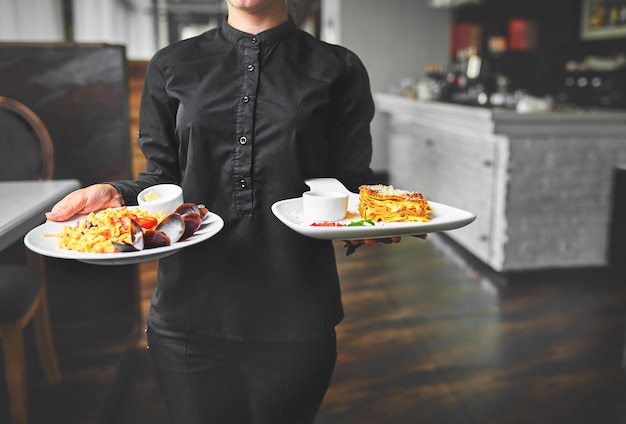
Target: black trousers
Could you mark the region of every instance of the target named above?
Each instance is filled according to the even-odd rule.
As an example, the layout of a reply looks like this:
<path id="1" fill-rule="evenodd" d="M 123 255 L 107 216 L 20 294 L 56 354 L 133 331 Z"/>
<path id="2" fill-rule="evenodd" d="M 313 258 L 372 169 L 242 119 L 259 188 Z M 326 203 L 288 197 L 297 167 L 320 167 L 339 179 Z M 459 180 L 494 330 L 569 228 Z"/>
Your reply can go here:
<path id="1" fill-rule="evenodd" d="M 241 342 L 201 336 L 172 330 L 150 322 L 147 327 L 149 351 L 153 369 L 173 424 L 308 424 L 313 423 L 331 379 L 337 356 L 335 331 L 327 336 L 305 341 L 273 343 Z"/>

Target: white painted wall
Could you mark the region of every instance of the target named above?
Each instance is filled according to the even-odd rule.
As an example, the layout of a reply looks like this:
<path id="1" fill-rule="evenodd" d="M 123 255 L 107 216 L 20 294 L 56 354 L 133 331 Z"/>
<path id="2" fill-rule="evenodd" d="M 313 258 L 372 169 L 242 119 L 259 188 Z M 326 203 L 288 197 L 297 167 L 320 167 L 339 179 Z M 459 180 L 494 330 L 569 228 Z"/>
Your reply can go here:
<path id="1" fill-rule="evenodd" d="M 427 64 L 435 62 L 443 64 L 448 63 L 449 28 L 450 14 L 448 9 L 431 9 L 424 0 L 322 0 L 322 39 L 345 46 L 355 52 L 361 59 L 368 70 L 373 92 L 387 92 L 391 83 L 403 77 L 422 77 Z M 372 131 L 374 142 L 374 155 L 372 165 L 375 171 L 385 171 L 387 167 L 387 139 L 383 116 L 377 113 L 372 124 Z"/>
<path id="2" fill-rule="evenodd" d="M 144 60 L 150 58 L 157 50 L 156 26 L 154 9 L 152 0 L 132 0 L 127 3 L 132 6 L 128 9 L 121 7 L 121 2 L 114 0 L 73 0 L 74 26 L 74 41 L 81 43 L 97 43 L 125 45 L 127 58 Z M 0 42 L 65 42 L 61 0 L 0 0 Z"/>
<path id="3" fill-rule="evenodd" d="M 62 13 L 60 0 L 0 0 L 0 42 L 56 42 L 64 40 Z"/>
<path id="4" fill-rule="evenodd" d="M 102 43 L 126 45 L 126 56 L 132 60 L 147 60 L 157 51 L 156 22 L 155 11 L 152 0 L 134 0 L 126 2 L 131 6 L 125 9 L 119 1 L 113 0 L 73 0 L 74 26 L 74 37 L 76 42 L 85 43 Z"/>

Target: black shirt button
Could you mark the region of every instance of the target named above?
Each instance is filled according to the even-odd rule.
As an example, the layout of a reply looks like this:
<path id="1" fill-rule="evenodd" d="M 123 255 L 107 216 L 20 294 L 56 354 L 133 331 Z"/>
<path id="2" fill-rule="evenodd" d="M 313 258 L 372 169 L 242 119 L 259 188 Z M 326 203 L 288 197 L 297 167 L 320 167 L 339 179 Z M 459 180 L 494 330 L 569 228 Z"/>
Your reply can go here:
<path id="1" fill-rule="evenodd" d="M 251 42 L 253 44 L 257 44 L 258 42 L 258 38 L 256 37 L 252 37 Z"/>
<path id="2" fill-rule="evenodd" d="M 245 188 L 247 187 L 247 183 L 245 179 L 240 179 L 239 184 L 240 182 L 240 186 L 241 188 Z"/>
<path id="3" fill-rule="evenodd" d="M 248 97 L 247 95 L 242 98 L 243 103 L 248 103 L 250 99 L 249 96 Z"/>
<path id="4" fill-rule="evenodd" d="M 253 64 L 248 64 L 247 66 L 247 70 L 250 72 L 254 71 L 255 67 Z"/>
<path id="5" fill-rule="evenodd" d="M 247 137 L 245 136 L 241 136 L 239 139 L 240 144 L 245 145 L 247 142 Z"/>

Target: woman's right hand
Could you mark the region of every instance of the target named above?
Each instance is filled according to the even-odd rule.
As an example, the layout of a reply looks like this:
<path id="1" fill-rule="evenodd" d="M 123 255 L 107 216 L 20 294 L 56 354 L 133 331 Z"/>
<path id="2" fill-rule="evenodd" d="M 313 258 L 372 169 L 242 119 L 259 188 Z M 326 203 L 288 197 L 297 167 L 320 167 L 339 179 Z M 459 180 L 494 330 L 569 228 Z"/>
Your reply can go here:
<path id="1" fill-rule="evenodd" d="M 51 221 L 65 221 L 78 214 L 85 214 L 101 210 L 110 207 L 119 207 L 124 205 L 123 200 L 121 195 L 115 187 L 109 184 L 96 184 L 77 190 L 67 195 L 60 201 L 54 205 L 50 212 L 46 212 L 46 218 Z"/>

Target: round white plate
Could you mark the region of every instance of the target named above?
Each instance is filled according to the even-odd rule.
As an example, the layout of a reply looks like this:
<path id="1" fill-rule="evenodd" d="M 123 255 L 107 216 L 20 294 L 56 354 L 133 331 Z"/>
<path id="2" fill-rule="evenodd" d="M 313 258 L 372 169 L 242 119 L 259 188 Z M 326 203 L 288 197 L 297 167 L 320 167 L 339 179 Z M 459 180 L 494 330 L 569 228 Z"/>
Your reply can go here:
<path id="1" fill-rule="evenodd" d="M 428 201 L 433 212 L 430 222 L 375 223 L 377 225 L 351 226 L 310 226 L 314 221 L 305 218 L 303 211 L 302 198 L 294 198 L 276 202 L 272 206 L 272 211 L 277 218 L 291 229 L 303 235 L 313 238 L 331 240 L 355 240 L 369 238 L 386 238 L 396 236 L 425 234 L 456 229 L 469 224 L 475 220 L 476 214 L 437 202 Z M 357 194 L 350 193 L 349 198 L 348 213 L 356 214 L 357 218 L 347 219 L 339 222 L 345 225 L 353 221 L 359 221 L 357 205 L 359 200 Z"/>
<path id="2" fill-rule="evenodd" d="M 222 218 L 214 213 L 209 212 L 202 225 L 191 237 L 168 246 L 160 247 L 133 252 L 103 253 L 95 253 L 77 252 L 57 247 L 58 238 L 43 236 L 47 234 L 60 233 L 65 225 L 74 225 L 83 216 L 79 216 L 64 222 L 47 221 L 26 234 L 24 242 L 29 249 L 39 254 L 53 258 L 72 259 L 87 263 L 101 265 L 118 265 L 135 264 L 159 259 L 174 254 L 179 250 L 196 244 L 211 238 L 223 228 L 224 222 Z"/>

